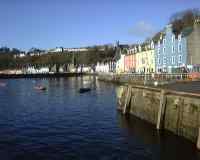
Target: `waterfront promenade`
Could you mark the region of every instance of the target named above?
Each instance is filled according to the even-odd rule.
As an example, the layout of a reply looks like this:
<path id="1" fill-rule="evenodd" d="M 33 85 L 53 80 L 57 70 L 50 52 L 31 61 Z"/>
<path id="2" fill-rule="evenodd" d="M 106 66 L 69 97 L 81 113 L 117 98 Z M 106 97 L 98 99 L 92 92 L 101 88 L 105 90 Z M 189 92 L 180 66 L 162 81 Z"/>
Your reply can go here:
<path id="1" fill-rule="evenodd" d="M 100 74 L 98 75 L 98 79 L 104 81 L 117 83 L 122 84 L 130 84 L 135 85 L 148 86 L 156 88 L 173 90 L 178 91 L 184 92 L 199 93 L 200 95 L 200 80 L 196 79 L 192 79 L 190 75 L 185 73 L 183 74 L 138 74 Z"/>
<path id="2" fill-rule="evenodd" d="M 168 84 L 163 86 L 162 88 L 172 90 L 183 92 L 187 92 L 200 94 L 200 81 L 192 81 L 188 82 L 180 82 Z"/>

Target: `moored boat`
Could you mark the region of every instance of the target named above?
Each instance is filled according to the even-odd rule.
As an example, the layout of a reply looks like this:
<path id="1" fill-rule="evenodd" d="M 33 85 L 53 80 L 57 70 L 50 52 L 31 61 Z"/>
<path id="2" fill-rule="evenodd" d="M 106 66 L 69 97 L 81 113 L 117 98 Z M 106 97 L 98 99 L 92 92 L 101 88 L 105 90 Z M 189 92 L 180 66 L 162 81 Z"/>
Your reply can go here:
<path id="1" fill-rule="evenodd" d="M 79 93 L 83 93 L 91 91 L 91 88 L 80 88 L 79 91 Z"/>

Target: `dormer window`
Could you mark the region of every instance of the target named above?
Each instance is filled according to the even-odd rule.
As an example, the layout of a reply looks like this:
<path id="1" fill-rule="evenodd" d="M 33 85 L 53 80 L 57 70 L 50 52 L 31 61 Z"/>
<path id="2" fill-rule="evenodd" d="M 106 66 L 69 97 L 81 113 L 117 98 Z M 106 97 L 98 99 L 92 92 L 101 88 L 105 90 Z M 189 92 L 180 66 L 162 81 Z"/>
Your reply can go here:
<path id="1" fill-rule="evenodd" d="M 181 34 L 179 35 L 178 36 L 178 41 L 180 42 L 182 38 Z"/>
<path id="2" fill-rule="evenodd" d="M 175 35 L 172 35 L 172 43 L 176 42 L 175 41 Z"/>
<path id="3" fill-rule="evenodd" d="M 151 49 L 154 49 L 154 42 L 152 40 L 151 45 Z"/>
<path id="4" fill-rule="evenodd" d="M 139 46 L 139 52 L 141 52 L 141 46 Z"/>
<path id="5" fill-rule="evenodd" d="M 160 47 L 160 41 L 158 41 L 158 47 Z"/>

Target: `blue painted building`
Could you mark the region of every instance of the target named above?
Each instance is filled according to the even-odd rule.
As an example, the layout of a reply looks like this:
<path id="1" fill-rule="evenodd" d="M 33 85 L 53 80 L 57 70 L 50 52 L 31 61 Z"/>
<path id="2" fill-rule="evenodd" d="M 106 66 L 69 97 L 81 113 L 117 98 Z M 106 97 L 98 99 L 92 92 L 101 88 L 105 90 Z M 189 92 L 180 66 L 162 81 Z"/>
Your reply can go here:
<path id="1" fill-rule="evenodd" d="M 182 68 L 186 68 L 187 64 L 187 39 L 182 33 L 177 36 L 179 37 L 175 37 L 175 35 L 172 31 L 172 25 L 167 25 L 164 30 L 160 35 L 160 39 L 158 41 L 155 46 L 155 56 L 156 68 L 156 72 L 169 72 L 167 73 L 177 72 L 178 69 Z"/>
<path id="2" fill-rule="evenodd" d="M 155 44 L 155 56 L 156 68 L 156 72 L 166 72 L 170 73 L 179 72 L 200 72 L 200 21 L 198 18 L 194 23 L 194 25 L 183 29 L 181 33 L 177 36 L 176 37 L 172 30 L 172 25 L 167 25 L 164 29 L 159 35 Z"/>

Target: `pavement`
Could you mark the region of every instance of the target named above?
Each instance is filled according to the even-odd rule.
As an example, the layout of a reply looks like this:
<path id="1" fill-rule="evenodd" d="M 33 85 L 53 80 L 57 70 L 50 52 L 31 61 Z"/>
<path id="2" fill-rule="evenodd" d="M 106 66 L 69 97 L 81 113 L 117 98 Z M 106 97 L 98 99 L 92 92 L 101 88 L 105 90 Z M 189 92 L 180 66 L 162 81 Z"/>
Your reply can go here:
<path id="1" fill-rule="evenodd" d="M 181 82 L 169 84 L 163 86 L 162 88 L 165 88 L 171 90 L 186 92 L 195 93 L 200 94 L 200 81 L 192 81 L 190 82 Z"/>

